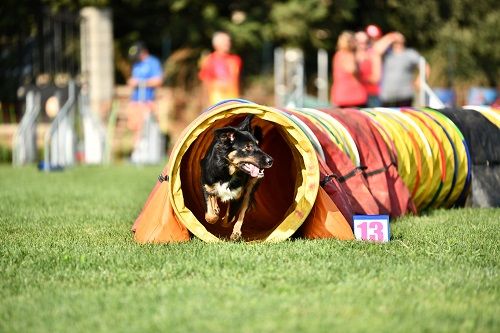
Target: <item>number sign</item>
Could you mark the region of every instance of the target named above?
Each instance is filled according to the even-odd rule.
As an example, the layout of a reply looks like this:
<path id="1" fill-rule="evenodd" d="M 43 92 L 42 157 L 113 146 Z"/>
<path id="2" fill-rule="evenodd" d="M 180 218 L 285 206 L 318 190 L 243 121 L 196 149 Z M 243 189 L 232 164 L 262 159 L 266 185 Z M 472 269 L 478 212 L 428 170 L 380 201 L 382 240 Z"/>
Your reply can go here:
<path id="1" fill-rule="evenodd" d="M 354 215 L 354 232 L 356 239 L 363 240 L 378 242 L 388 242 L 390 238 L 390 234 L 389 215 Z"/>

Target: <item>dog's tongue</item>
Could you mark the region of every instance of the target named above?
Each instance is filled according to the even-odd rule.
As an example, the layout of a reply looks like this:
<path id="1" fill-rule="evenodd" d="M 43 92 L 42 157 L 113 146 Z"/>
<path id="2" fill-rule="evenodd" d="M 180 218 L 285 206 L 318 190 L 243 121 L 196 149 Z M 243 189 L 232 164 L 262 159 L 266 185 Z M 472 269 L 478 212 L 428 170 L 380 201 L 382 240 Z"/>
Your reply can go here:
<path id="1" fill-rule="evenodd" d="M 259 174 L 259 168 L 258 168 L 252 164 L 248 163 L 247 163 L 242 166 L 246 169 L 245 170 L 249 172 L 252 177 L 257 177 Z"/>

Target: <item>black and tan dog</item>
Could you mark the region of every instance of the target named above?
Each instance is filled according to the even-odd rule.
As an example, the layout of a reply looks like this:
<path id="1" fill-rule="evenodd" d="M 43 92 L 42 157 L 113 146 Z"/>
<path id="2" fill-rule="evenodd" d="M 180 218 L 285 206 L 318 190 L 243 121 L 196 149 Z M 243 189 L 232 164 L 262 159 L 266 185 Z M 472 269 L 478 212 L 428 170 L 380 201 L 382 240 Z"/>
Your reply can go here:
<path id="1" fill-rule="evenodd" d="M 201 163 L 201 175 L 202 189 L 206 203 L 205 220 L 212 225 L 220 220 L 220 211 L 218 200 L 227 204 L 227 210 L 222 220 L 222 226 L 228 227 L 235 222 L 230 240 L 238 240 L 242 237 L 241 230 L 245 215 L 252 201 L 256 187 L 264 176 L 264 169 L 272 166 L 273 159 L 259 148 L 258 144 L 263 134 L 259 126 L 251 128 L 251 121 L 254 115 L 248 115 L 238 127 L 226 127 L 215 130 L 213 141 Z"/>

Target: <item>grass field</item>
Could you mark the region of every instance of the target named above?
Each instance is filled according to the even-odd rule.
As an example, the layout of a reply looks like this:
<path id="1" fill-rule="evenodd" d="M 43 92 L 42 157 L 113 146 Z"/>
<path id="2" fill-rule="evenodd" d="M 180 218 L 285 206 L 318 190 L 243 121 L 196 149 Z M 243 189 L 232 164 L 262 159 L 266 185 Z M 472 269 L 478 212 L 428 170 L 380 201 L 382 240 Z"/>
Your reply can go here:
<path id="1" fill-rule="evenodd" d="M 392 224 L 393 241 L 384 245 L 359 242 L 292 240 L 275 244 L 253 244 L 235 243 L 207 244 L 198 240 L 172 245 L 139 245 L 134 243 L 129 229 L 156 180 L 162 167 L 136 168 L 128 165 L 103 168 L 80 167 L 58 173 L 43 174 L 32 168 L 15 169 L 0 165 L 0 332 L 500 332 L 500 232 L 500 209 L 479 209 L 437 210 L 425 216 L 403 218 Z"/>

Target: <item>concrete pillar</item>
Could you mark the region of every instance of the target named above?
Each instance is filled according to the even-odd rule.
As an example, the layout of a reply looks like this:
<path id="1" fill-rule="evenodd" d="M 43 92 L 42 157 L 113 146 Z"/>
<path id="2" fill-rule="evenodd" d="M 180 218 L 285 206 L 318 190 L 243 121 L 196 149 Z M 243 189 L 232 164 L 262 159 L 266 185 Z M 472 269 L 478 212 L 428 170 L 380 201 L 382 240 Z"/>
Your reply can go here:
<path id="1" fill-rule="evenodd" d="M 87 91 L 89 95 L 90 107 L 92 112 L 101 116 L 111 104 L 113 96 L 114 78 L 113 51 L 113 34 L 112 13 L 110 9 L 102 9 L 91 7 L 85 7 L 80 12 L 81 20 L 80 29 L 81 57 L 83 92 Z"/>

